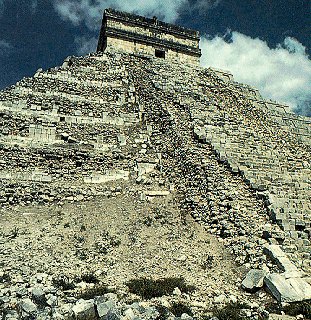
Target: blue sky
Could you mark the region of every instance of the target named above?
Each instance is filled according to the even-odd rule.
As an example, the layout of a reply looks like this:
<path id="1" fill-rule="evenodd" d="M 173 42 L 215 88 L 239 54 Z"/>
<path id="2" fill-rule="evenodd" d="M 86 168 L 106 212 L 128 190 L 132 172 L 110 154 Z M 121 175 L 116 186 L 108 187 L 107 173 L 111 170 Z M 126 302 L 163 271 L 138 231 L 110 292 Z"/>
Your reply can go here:
<path id="1" fill-rule="evenodd" d="M 201 64 L 206 67 L 212 66 L 232 71 L 237 81 L 247 83 L 259 88 L 264 97 L 289 104 L 298 113 L 311 116 L 311 0 L 140 0 L 0 0 L 0 89 L 14 83 L 25 76 L 32 76 L 38 68 L 46 69 L 60 64 L 69 55 L 82 55 L 95 50 L 103 9 L 110 7 L 148 16 L 157 16 L 162 20 L 199 30 L 202 37 L 201 41 L 202 55 Z"/>

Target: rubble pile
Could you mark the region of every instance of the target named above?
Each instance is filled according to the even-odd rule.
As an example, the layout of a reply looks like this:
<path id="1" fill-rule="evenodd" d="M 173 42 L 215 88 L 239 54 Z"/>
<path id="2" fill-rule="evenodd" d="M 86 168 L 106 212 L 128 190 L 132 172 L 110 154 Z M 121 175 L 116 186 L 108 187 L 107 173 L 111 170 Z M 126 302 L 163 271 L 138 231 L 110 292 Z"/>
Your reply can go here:
<path id="1" fill-rule="evenodd" d="M 0 93 L 0 193 L 1 215 L 27 206 L 43 205 L 47 208 L 99 199 L 134 199 L 138 203 L 174 203 L 185 221 L 188 213 L 233 254 L 236 264 L 252 271 L 243 286 L 251 290 L 265 285 L 279 301 L 289 302 L 310 299 L 311 293 L 307 278 L 310 274 L 311 223 L 310 218 L 310 137 L 311 131 L 310 120 L 285 111 L 284 107 L 262 99 L 258 91 L 235 82 L 230 78 L 222 78 L 216 70 L 168 62 L 163 59 L 111 50 L 82 57 L 68 57 L 61 67 L 37 71 L 33 78 L 25 78 Z M 53 288 L 33 288 L 24 293 L 18 293 L 18 286 L 11 290 L 9 285 L 0 283 L 0 305 L 18 304 L 19 310 L 3 313 L 3 319 L 32 319 L 31 314 L 38 314 L 37 303 L 44 296 L 47 313 L 42 319 L 58 319 L 65 319 L 65 315 L 82 319 L 98 317 L 99 310 L 116 313 L 114 319 L 120 319 L 124 308 L 128 310 L 122 319 L 157 318 L 157 311 L 149 307 L 115 307 L 116 303 L 102 297 L 91 301 L 74 300 L 66 312 L 60 311 L 56 305 L 57 296 L 66 294 Z M 0 253 L 13 264 L 13 259 L 8 248 Z M 24 271 L 31 278 L 31 262 Z"/>

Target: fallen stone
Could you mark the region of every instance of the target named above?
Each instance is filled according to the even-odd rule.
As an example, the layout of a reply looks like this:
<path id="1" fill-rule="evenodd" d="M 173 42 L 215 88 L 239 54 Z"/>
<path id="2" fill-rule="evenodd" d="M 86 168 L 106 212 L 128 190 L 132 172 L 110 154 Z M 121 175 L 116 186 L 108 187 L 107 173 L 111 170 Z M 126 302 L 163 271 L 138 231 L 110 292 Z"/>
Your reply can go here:
<path id="1" fill-rule="evenodd" d="M 145 194 L 148 196 L 167 196 L 171 193 L 168 191 L 164 191 L 166 190 L 162 191 L 162 190 L 153 191 L 149 190 L 151 191 L 145 191 Z"/>
<path id="2" fill-rule="evenodd" d="M 268 246 L 264 246 L 263 250 L 265 254 L 269 257 L 274 261 L 281 257 L 286 257 L 286 255 L 282 250 L 279 245 L 266 245 Z"/>
<path id="3" fill-rule="evenodd" d="M 289 275 L 291 273 L 296 277 L 299 272 L 299 271 L 295 265 L 290 261 L 286 255 L 282 250 L 279 245 L 269 245 L 264 247 L 264 252 L 270 259 L 276 263 L 281 270 L 285 272 Z"/>
<path id="4" fill-rule="evenodd" d="M 297 318 L 295 317 L 294 317 L 286 315 L 273 314 L 269 314 L 269 320 L 294 320 Z"/>
<path id="5" fill-rule="evenodd" d="M 32 297 L 35 302 L 40 304 L 44 304 L 46 301 L 45 294 L 41 287 L 37 287 L 32 289 Z"/>
<path id="6" fill-rule="evenodd" d="M 37 306 L 28 298 L 22 300 L 20 306 L 23 311 L 29 314 L 33 314 L 37 312 Z"/>
<path id="7" fill-rule="evenodd" d="M 187 313 L 183 313 L 180 318 L 182 320 L 192 320 L 193 318 L 189 315 Z"/>
<path id="8" fill-rule="evenodd" d="M 174 287 L 173 294 L 174 295 L 179 296 L 183 295 L 182 294 L 181 290 L 177 287 L 175 289 Z"/>
<path id="9" fill-rule="evenodd" d="M 220 295 L 215 297 L 214 300 L 215 303 L 223 303 L 227 300 L 225 295 L 223 294 Z"/>
<path id="10" fill-rule="evenodd" d="M 135 319 L 136 317 L 134 312 L 132 308 L 130 308 L 124 311 L 124 313 L 125 319 L 130 320 Z"/>
<path id="11" fill-rule="evenodd" d="M 268 274 L 264 279 L 264 283 L 271 294 L 276 298 L 278 302 L 297 302 L 305 300 L 311 298 L 311 286 L 307 282 L 302 279 L 298 278 L 292 278 L 286 279 L 284 275 L 275 273 L 273 274 Z"/>
<path id="12" fill-rule="evenodd" d="M 301 278 L 290 278 L 287 280 L 290 284 L 297 292 L 301 292 L 304 297 L 303 300 L 307 300 L 311 299 L 311 285 Z"/>
<path id="13" fill-rule="evenodd" d="M 77 320 L 95 320 L 96 318 L 96 314 L 93 300 L 86 300 L 80 299 L 72 309 Z"/>
<path id="14" fill-rule="evenodd" d="M 242 283 L 242 288 L 246 290 L 246 291 L 253 292 L 263 287 L 264 277 L 266 276 L 267 272 L 263 270 L 255 269 L 251 269 L 247 274 L 245 278 Z"/>
<path id="15" fill-rule="evenodd" d="M 47 305 L 51 306 L 49 307 L 54 307 L 58 304 L 58 300 L 57 297 L 52 294 L 48 294 L 47 296 L 46 294 L 46 301 Z"/>
<path id="16" fill-rule="evenodd" d="M 94 301 L 99 319 L 108 320 L 116 320 L 120 319 L 120 315 L 118 309 L 117 311 L 115 302 L 111 301 L 105 301 L 105 297 L 100 296 L 95 298 Z"/>
<path id="17" fill-rule="evenodd" d="M 280 268 L 282 271 L 289 272 L 298 272 L 298 270 L 296 266 L 286 257 L 280 257 L 276 259 L 277 264 Z"/>

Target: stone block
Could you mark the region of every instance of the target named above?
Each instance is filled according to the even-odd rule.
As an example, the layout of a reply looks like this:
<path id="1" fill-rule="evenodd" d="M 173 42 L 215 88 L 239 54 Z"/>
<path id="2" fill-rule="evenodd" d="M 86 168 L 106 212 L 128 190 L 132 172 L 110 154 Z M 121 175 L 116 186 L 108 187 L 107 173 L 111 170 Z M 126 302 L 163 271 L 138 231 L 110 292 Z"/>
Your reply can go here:
<path id="1" fill-rule="evenodd" d="M 253 292 L 257 290 L 263 286 L 264 277 L 266 276 L 267 272 L 263 270 L 255 269 L 251 269 L 247 274 L 242 283 L 242 288 L 248 291 Z"/>
<path id="2" fill-rule="evenodd" d="M 263 252 L 274 261 L 276 261 L 279 259 L 277 258 L 286 257 L 286 255 L 284 251 L 283 251 L 279 245 L 268 245 L 263 247 Z"/>
<path id="3" fill-rule="evenodd" d="M 264 279 L 264 283 L 268 291 L 276 298 L 278 302 L 297 302 L 305 300 L 311 298 L 311 286 L 307 282 L 300 278 L 292 278 L 286 279 L 284 275 L 280 274 L 272 273 L 274 274 L 268 274 Z"/>
<path id="4" fill-rule="evenodd" d="M 72 309 L 72 310 L 74 313 L 76 320 L 94 320 L 97 318 L 96 315 L 95 308 L 93 300 L 86 300 L 80 299 Z"/>
<path id="5" fill-rule="evenodd" d="M 294 317 L 282 314 L 283 315 L 275 314 L 269 314 L 269 320 L 296 320 L 296 317 Z"/>
<path id="6" fill-rule="evenodd" d="M 153 190 L 147 190 L 149 191 L 145 191 L 145 195 L 148 196 L 168 196 L 170 193 L 170 191 L 162 190 L 157 190 L 151 191 Z"/>
<path id="7" fill-rule="evenodd" d="M 307 300 L 311 299 L 311 288 L 310 284 L 306 282 L 303 278 L 289 278 L 288 280 L 290 284 L 296 291 L 301 293 L 303 296 L 303 300 Z"/>
<path id="8" fill-rule="evenodd" d="M 106 320 L 119 320 L 120 318 L 120 314 L 118 310 L 114 301 L 106 301 L 106 299 L 104 297 L 100 296 L 94 299 L 98 316 L 99 319 Z"/>
<path id="9" fill-rule="evenodd" d="M 35 314 L 37 311 L 37 306 L 28 298 L 24 299 L 23 299 L 20 304 L 21 309 L 25 312 L 29 314 Z"/>
<path id="10" fill-rule="evenodd" d="M 43 290 L 41 287 L 37 287 L 33 288 L 31 292 L 32 294 L 32 298 L 36 303 L 40 304 L 44 304 L 46 300 L 44 291 Z"/>

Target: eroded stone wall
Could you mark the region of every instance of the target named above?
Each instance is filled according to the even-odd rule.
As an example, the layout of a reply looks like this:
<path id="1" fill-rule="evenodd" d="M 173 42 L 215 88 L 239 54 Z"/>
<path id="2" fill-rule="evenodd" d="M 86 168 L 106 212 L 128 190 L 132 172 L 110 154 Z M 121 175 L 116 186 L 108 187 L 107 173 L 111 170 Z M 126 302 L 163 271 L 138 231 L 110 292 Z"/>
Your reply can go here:
<path id="1" fill-rule="evenodd" d="M 188 38 L 179 36 L 177 35 L 162 32 L 154 29 L 155 28 L 149 27 L 135 26 L 124 23 L 120 21 L 108 20 L 107 23 L 107 28 L 114 28 L 120 30 L 122 30 L 133 33 L 148 36 L 146 37 L 154 38 L 162 40 L 166 40 L 172 42 L 192 47 L 198 47 L 198 40 Z"/>
<path id="2" fill-rule="evenodd" d="M 116 50 L 122 50 L 129 53 L 138 53 L 152 56 L 156 56 L 155 51 L 160 50 L 165 55 L 165 59 L 178 61 L 180 63 L 194 64 L 198 65 L 201 54 L 199 47 L 199 36 L 198 32 L 180 27 L 161 22 L 156 19 L 149 19 L 139 16 L 116 11 L 111 9 L 107 9 L 104 14 L 102 27 L 97 50 L 102 51 L 109 49 Z"/>
<path id="3" fill-rule="evenodd" d="M 260 249 L 267 243 L 280 245 L 298 267 L 310 273 L 310 120 L 287 112 L 286 108 L 261 99 L 257 91 L 220 76 L 215 71 L 185 64 L 172 63 L 164 59 L 128 54 L 111 50 L 72 60 L 61 67 L 37 72 L 35 77 L 22 79 L 15 85 L 0 92 L 0 201 L 3 206 L 20 204 L 79 201 L 97 196 L 110 196 L 114 193 L 130 192 L 139 201 L 174 195 L 182 210 L 189 212 L 223 240 L 237 256 L 237 261 L 259 267 L 267 263 Z"/>
<path id="4" fill-rule="evenodd" d="M 120 52 L 133 53 L 144 55 L 151 57 L 155 57 L 155 51 L 159 47 L 154 47 L 142 44 L 115 38 L 107 38 L 107 44 L 106 51 L 112 51 L 119 50 Z M 177 63 L 194 65 L 199 66 L 199 58 L 182 53 L 167 49 L 163 51 L 165 52 L 165 58 L 157 58 L 160 59 L 165 59 Z"/>

